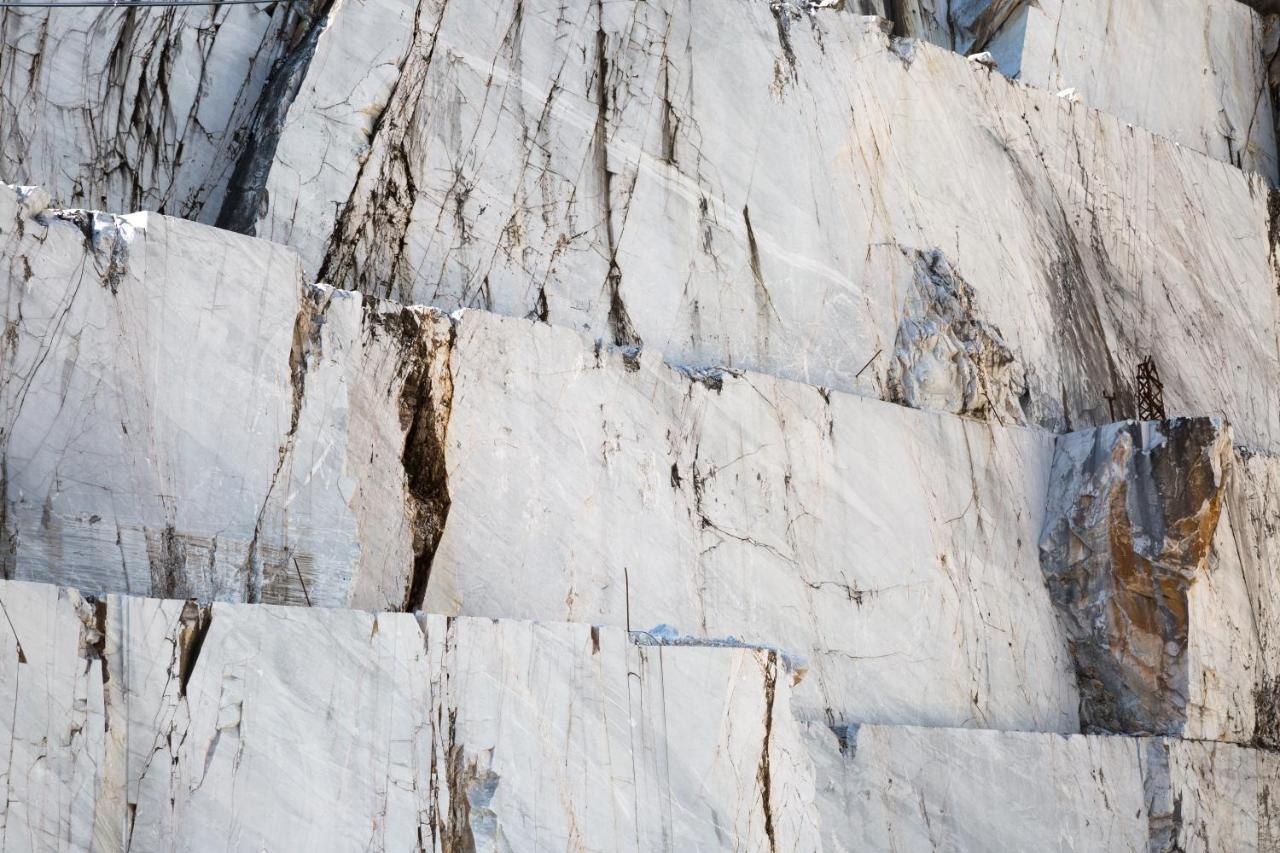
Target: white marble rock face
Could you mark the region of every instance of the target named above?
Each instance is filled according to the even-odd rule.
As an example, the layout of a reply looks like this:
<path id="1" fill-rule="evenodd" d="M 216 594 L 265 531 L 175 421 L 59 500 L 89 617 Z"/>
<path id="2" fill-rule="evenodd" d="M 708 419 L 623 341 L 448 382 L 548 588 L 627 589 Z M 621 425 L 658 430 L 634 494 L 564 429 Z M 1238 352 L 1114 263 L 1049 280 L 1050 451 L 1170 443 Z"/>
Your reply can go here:
<path id="1" fill-rule="evenodd" d="M 812 719 L 1071 732 L 1079 729 L 1076 663 L 1042 575 L 1041 535 L 1062 512 L 1046 502 L 1056 453 L 1083 439 L 920 411 L 757 374 L 673 367 L 646 351 L 617 350 L 551 325 L 470 310 L 455 318 L 302 283 L 293 254 L 269 244 L 155 216 L 71 221 L 39 208 L 37 193 L 11 193 L 10 265 L 5 394 L 4 559 L 14 577 L 168 597 L 399 609 L 628 626 L 664 637 L 773 646 L 813 673 L 797 691 L 797 707 Z M 1249 495 L 1206 529 L 1214 541 L 1177 636 L 1178 727 L 1245 743 L 1274 730 L 1274 658 L 1261 625 L 1271 618 L 1266 555 L 1273 539 L 1265 499 L 1269 457 L 1241 452 L 1230 481 Z M 970 296 L 936 266 L 928 281 L 947 292 L 940 314 L 915 310 L 912 329 L 962 327 L 990 353 L 1000 350 L 993 333 L 953 318 Z M 1169 489 L 1194 475 L 1192 455 L 1172 454 Z M 1118 628 L 1099 648 L 1107 656 L 1137 636 Z M 1114 721 L 1102 727 L 1131 732 L 1174 729 Z M 1255 552 L 1249 573 L 1231 567 Z"/>
<path id="2" fill-rule="evenodd" d="M 776 646 L 803 659 L 811 674 L 798 689 L 797 706 L 816 719 L 901 722 L 1057 731 L 1076 731 L 1078 698 L 1042 578 L 1036 546 L 1053 447 L 1052 435 L 927 413 L 755 374 L 704 376 L 700 382 L 650 356 L 594 350 L 575 333 L 550 326 L 467 311 L 458 324 L 453 349 L 453 399 L 446 441 L 451 509 L 431 570 L 425 605 L 431 611 L 624 625 L 661 635 L 721 639 Z"/>
<path id="3" fill-rule="evenodd" d="M 981 47 L 993 53 L 1002 72 L 1026 84 L 1057 93 L 1072 91 L 1084 104 L 1214 158 L 1276 181 L 1276 127 L 1271 98 L 1266 95 L 1268 46 L 1263 18 L 1238 0 L 1103 0 L 1089 4 L 1064 0 L 1019 1 Z M 982 2 L 990 10 L 1001 4 Z"/>
<path id="4" fill-rule="evenodd" d="M 253 605 L 212 605 L 111 596 L 95 603 L 50 585 L 1 582 L 0 604 L 8 618 L 0 632 L 0 713 L 6 745 L 0 752 L 0 850 L 431 849 L 483 851 L 713 849 L 816 849 L 812 774 L 788 707 L 792 675 L 774 652 L 750 649 L 637 647 L 620 631 L 587 626 Z"/>
<path id="5" fill-rule="evenodd" d="M 306 269 L 329 283 L 399 300 L 544 318 L 620 344 L 640 343 L 676 361 L 741 367 L 878 397 L 888 393 L 893 349 L 917 275 L 916 254 L 938 252 L 971 289 L 976 318 L 997 331 L 1026 378 L 1018 414 L 1031 423 L 1060 429 L 1102 424 L 1133 414 L 1129 391 L 1139 359 L 1156 357 L 1172 413 L 1221 413 L 1249 447 L 1275 450 L 1280 431 L 1274 393 L 1276 303 L 1265 180 L 1045 90 L 1017 83 L 939 47 L 890 39 L 878 22 L 831 8 L 711 1 L 696 4 L 496 3 L 480 9 L 425 1 L 379 0 L 358 15 L 335 14 L 284 125 L 257 233 L 298 247 Z M 361 34 L 378 17 L 408 22 L 373 40 Z"/>
<path id="6" fill-rule="evenodd" d="M 1113 0 L 1104 14 L 1095 9 L 1090 15 L 1084 4 L 1063 2 L 1028 5 L 1028 23 L 1019 80 L 1055 91 L 1076 87 L 1087 104 L 1215 158 L 1261 174 L 1274 183 L 1277 177 L 1276 122 L 1272 102 L 1264 93 L 1267 83 L 1266 37 L 1263 19 L 1243 4 L 1229 0 Z"/>
<path id="7" fill-rule="evenodd" d="M 791 706 L 796 673 L 774 651 L 644 643 L 643 636 L 592 626 L 255 605 L 213 604 L 109 596 L 96 601 L 52 585 L 0 581 L 0 728 L 8 742 L 0 753 L 0 850 L 368 849 L 525 850 L 1073 850 L 1195 851 L 1272 849 L 1277 820 L 1271 805 L 1280 776 L 1274 754 L 1231 745 L 1173 740 L 866 725 L 836 729 L 797 720 Z"/>
<path id="8" fill-rule="evenodd" d="M 0 182 L 44 185 L 58 205 L 122 211 L 146 210 L 214 222 L 240 156 L 263 141 L 255 118 L 275 63 L 298 46 L 310 20 L 306 2 L 169 9 L 7 8 L 0 10 Z"/>
<path id="9" fill-rule="evenodd" d="M 408 417 L 401 394 L 418 348 L 427 353 L 449 338 L 450 320 L 430 311 L 389 311 L 414 329 L 406 340 L 368 324 L 360 297 L 304 285 L 295 255 L 283 247 L 179 220 L 143 214 L 123 217 L 44 210 L 41 194 L 4 188 L 0 195 L 5 347 L 0 353 L 0 487 L 3 501 L 0 565 L 10 577 L 56 581 L 95 591 L 131 592 L 161 596 L 395 609 L 403 606 L 412 580 L 414 535 L 403 460 Z"/>
<path id="10" fill-rule="evenodd" d="M 1045 734 L 866 725 L 836 734 L 822 726 L 807 724 L 803 727 L 816 773 L 816 800 L 824 850 L 842 851 L 863 849 L 905 851 L 966 850 L 1099 850 L 1150 853 L 1275 850 L 1280 818 L 1273 803 L 1280 783 L 1280 765 L 1272 752 L 1222 743 L 1159 738 Z"/>
<path id="11" fill-rule="evenodd" d="M 1077 727 L 1075 691 L 1040 574 L 1036 546 L 1053 436 L 927 413 L 765 376 L 693 371 L 595 343 L 570 330 L 475 311 L 456 319 L 300 285 L 290 253 L 242 237 L 208 243 L 193 265 L 205 280 L 170 288 L 150 273 L 184 231 L 214 237 L 220 232 L 157 217 L 113 222 L 89 252 L 79 227 L 49 214 L 21 219 L 6 316 L 18 345 L 5 361 L 5 528 L 11 576 L 168 597 L 397 609 L 425 602 L 436 612 L 627 625 L 659 633 L 775 646 L 814 670 L 799 700 L 816 717 L 1071 731 Z M 76 266 L 49 271 L 36 252 L 60 241 Z M 266 288 L 251 270 L 276 266 Z"/>
<path id="12" fill-rule="evenodd" d="M 1280 321 L 1275 126 L 1269 81 L 1277 23 L 1232 0 L 696 0 L 312 0 L 220 8 L 0 9 L 0 182 L 0 208 L 0 740 L 0 852 L 38 850 L 850 851 L 983 850 L 1280 851 Z M 1168 420 L 1135 423 L 1134 371 L 1146 357 L 1158 364 Z"/>

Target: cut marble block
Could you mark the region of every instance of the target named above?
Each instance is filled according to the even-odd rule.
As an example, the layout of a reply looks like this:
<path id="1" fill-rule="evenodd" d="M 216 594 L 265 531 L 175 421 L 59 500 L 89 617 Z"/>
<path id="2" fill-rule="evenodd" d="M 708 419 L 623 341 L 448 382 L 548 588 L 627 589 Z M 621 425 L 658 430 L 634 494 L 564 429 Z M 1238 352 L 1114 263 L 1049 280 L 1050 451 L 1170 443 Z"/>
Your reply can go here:
<path id="1" fill-rule="evenodd" d="M 337 286 L 445 308 L 471 306 L 582 329 L 616 344 L 642 344 L 674 361 L 746 368 L 874 396 L 890 396 L 900 342 L 911 343 L 911 325 L 939 320 L 942 353 L 973 349 L 963 319 L 980 324 L 1023 379 L 1010 384 L 1016 419 L 1059 429 L 1101 424 L 1133 415 L 1132 384 L 1138 361 L 1155 356 L 1172 413 L 1219 413 L 1234 424 L 1240 441 L 1261 450 L 1280 448 L 1280 404 L 1275 393 L 1277 304 L 1266 181 L 1040 88 L 1019 85 L 963 57 L 930 45 L 890 39 L 878 22 L 831 8 L 709 0 L 697 3 L 496 2 L 480 9 L 430 0 L 375 0 L 336 11 L 284 124 L 257 233 L 298 247 L 306 270 Z M 370 20 L 411 20 L 376 39 L 365 36 Z M 933 351 L 902 356 L 935 361 Z"/>
<path id="2" fill-rule="evenodd" d="M 1280 661 L 1275 644 L 1278 585 L 1275 556 L 1280 514 L 1275 502 L 1276 459 L 1231 449 L 1231 430 L 1213 418 L 1141 423 L 1128 422 L 1059 437 L 1040 552 L 1050 592 L 1074 661 L 1082 697 L 1081 722 L 1088 730 L 1179 734 L 1190 738 L 1274 745 L 1280 735 Z"/>
<path id="3" fill-rule="evenodd" d="M 1053 436 L 931 414 L 768 377 L 680 369 L 650 355 L 609 349 L 566 329 L 472 311 L 455 320 L 317 288 L 303 298 L 291 256 L 273 246 L 162 218 L 98 221 L 97 251 L 84 253 L 81 229 L 51 215 L 25 221 L 17 252 L 6 316 L 18 344 L 7 356 L 3 388 L 6 558 L 9 575 L 101 590 L 185 597 L 398 609 L 426 599 L 433 611 L 594 622 L 667 633 L 778 646 L 813 668 L 801 702 L 817 716 L 1071 731 L 1077 728 L 1075 691 L 1040 573 L 1036 546 Z M 164 247 L 186 240 L 195 248 L 178 256 L 207 283 L 166 288 Z"/>
<path id="4" fill-rule="evenodd" d="M 788 706 L 792 677 L 775 653 L 757 649 L 637 647 L 622 631 L 579 626 L 251 605 L 212 605 L 111 596 L 95 603 L 53 586 L 0 581 L 0 718 L 7 743 L 0 753 L 0 849 L 123 850 L 350 850 L 718 850 L 817 849 L 812 771 Z"/>
<path id="5" fill-rule="evenodd" d="M 775 652 L 761 649 L 647 645 L 642 635 L 592 626 L 253 605 L 213 604 L 109 596 L 96 601 L 50 585 L 0 581 L 0 727 L 9 741 L 0 753 L 0 850 L 332 849 L 557 850 L 1107 850 L 1162 851 L 1273 850 L 1279 827 L 1273 808 L 1280 771 L 1274 754 L 1225 744 L 1159 739 L 874 726 L 832 728 L 798 721 L 790 708 L 797 673 Z"/>
<path id="6" fill-rule="evenodd" d="M 0 565 L 5 573 L 76 584 L 91 590 L 140 591 L 165 596 L 282 601 L 384 608 L 401 606 L 409 592 L 414 551 L 434 544 L 430 497 L 422 508 L 413 493 L 431 488 L 432 465 L 417 463 L 430 439 L 431 369 L 448 370 L 448 359 L 423 357 L 449 338 L 450 322 L 436 314 L 392 308 L 368 318 L 363 299 L 303 285 L 294 255 L 281 247 L 166 218 L 44 210 L 40 191 L 2 191 L 4 347 L 0 354 L 0 495 Z"/>
<path id="7" fill-rule="evenodd" d="M 963 22 L 952 45 L 963 52 L 989 50 L 1002 72 L 1026 84 L 1080 99 L 1083 103 L 1214 158 L 1276 179 L 1275 116 L 1267 92 L 1267 45 L 1262 17 L 1237 0 L 1102 0 L 1090 4 L 1065 0 L 979 0 L 959 3 L 909 2 L 908 30 L 920 29 L 923 37 L 946 45 L 952 30 L 948 21 Z M 966 19 L 980 22 L 975 33 L 964 27 Z"/>
<path id="8" fill-rule="evenodd" d="M 1099 6 L 1055 0 L 1026 5 L 1024 41 L 1018 74 L 1021 81 L 1055 91 L 1074 88 L 1085 103 L 1198 151 L 1276 180 L 1275 118 L 1271 99 L 1266 96 L 1267 76 L 1263 23 L 1258 14 L 1233 0 L 1112 0 Z"/>
<path id="9" fill-rule="evenodd" d="M 1236 448 L 1223 493 L 1221 518 L 1210 552 L 1207 570 L 1189 590 L 1189 667 L 1186 736 L 1216 740 L 1253 741 L 1275 749 L 1280 743 L 1280 572 L 1280 458 L 1252 453 Z"/>
<path id="10" fill-rule="evenodd" d="M 417 409 L 430 409 L 422 370 L 414 370 L 414 353 L 432 350 L 433 334 L 448 340 L 450 322 L 429 312 L 393 312 L 403 340 L 366 321 L 362 301 L 303 285 L 295 254 L 281 247 L 179 220 L 143 215 L 127 217 L 38 211 L 38 193 L 17 194 L 6 189 L 0 196 L 5 346 L 0 352 L 0 529 L 0 564 L 8 576 L 60 582 L 96 590 L 183 597 L 395 608 L 402 606 L 411 583 L 415 535 L 428 536 L 406 494 L 405 443 Z"/>
<path id="11" fill-rule="evenodd" d="M 837 733 L 811 723 L 804 728 L 816 776 L 816 798 L 824 850 L 921 851 L 948 850 L 1020 851 L 1027 850 L 1098 850 L 1155 853 L 1231 851 L 1274 851 L 1280 838 L 1280 811 L 1273 805 L 1280 792 L 1280 760 L 1273 753 L 1232 745 L 1174 739 L 1042 734 L 875 726 L 857 727 Z"/>
<path id="12" fill-rule="evenodd" d="M 306 59 L 312 19 L 307 3 L 174 9 L 5 8 L 0 16 L 0 181 L 45 185 L 59 204 L 114 210 L 153 210 L 213 222 L 219 214 L 227 187 L 251 178 L 253 156 L 274 149 L 273 126 L 291 95 L 286 81 L 294 65 Z"/>
<path id="13" fill-rule="evenodd" d="M 962 725 L 1059 731 L 1077 731 L 1077 695 L 1039 567 L 1037 546 L 1053 436 L 912 410 L 760 375 L 688 374 L 649 357 L 592 348 L 570 330 L 467 311 L 457 326 L 452 354 L 452 402 L 445 441 L 450 509 L 426 588 L 427 610 L 632 626 L 666 638 L 693 637 L 773 645 L 802 658 L 811 672 L 797 692 L 798 707 L 815 718 Z"/>
<path id="14" fill-rule="evenodd" d="M 798 708 L 815 719 L 1076 731 L 1082 627 L 1061 626 L 1041 571 L 1041 546 L 1056 554 L 1050 532 L 1081 487 L 1065 474 L 1053 475 L 1065 491 L 1045 513 L 1056 440 L 1048 433 L 923 412 L 757 374 L 669 366 L 649 352 L 607 347 L 567 329 L 476 311 L 454 317 L 303 284 L 294 256 L 270 244 L 156 216 L 112 217 L 35 210 L 36 193 L 10 194 L 3 397 L 3 564 L 9 576 L 166 597 L 397 609 L 417 607 L 462 614 L 630 625 L 667 641 L 685 638 L 775 646 L 814 671 L 797 693 Z M 1214 462 L 1214 507 L 1224 478 L 1241 491 L 1226 523 L 1206 517 L 1203 531 L 1215 544 L 1173 572 L 1188 599 L 1143 635 L 1134 661 L 1157 664 L 1138 690 L 1148 701 L 1135 714 L 1086 714 L 1085 724 L 1106 730 L 1175 732 L 1235 741 L 1274 740 L 1278 667 L 1268 638 L 1272 607 L 1270 457 L 1239 452 L 1239 463 Z M 946 270 L 920 257 L 939 299 L 910 330 L 915 341 L 962 309 L 968 297 Z M 1159 488 L 1179 496 L 1199 475 L 1193 443 L 1171 454 Z M 895 361 L 896 393 L 919 403 L 938 391 L 914 361 Z M 1087 701 L 1124 703 L 1134 681 L 1116 674 L 1087 683 Z M 1056 441 L 1061 464 L 1076 466 L 1096 439 L 1084 432 Z M 1096 641 L 1095 668 L 1136 636 L 1117 628 Z M 1011 401 L 961 376 L 992 415 Z M 995 334 L 968 324 L 969 341 L 998 354 Z M 1070 613 L 1087 602 L 1068 590 L 1056 599 Z M 1112 583 L 1110 555 L 1095 567 L 1100 584 Z M 1112 442 L 1132 427 L 1100 429 Z"/>

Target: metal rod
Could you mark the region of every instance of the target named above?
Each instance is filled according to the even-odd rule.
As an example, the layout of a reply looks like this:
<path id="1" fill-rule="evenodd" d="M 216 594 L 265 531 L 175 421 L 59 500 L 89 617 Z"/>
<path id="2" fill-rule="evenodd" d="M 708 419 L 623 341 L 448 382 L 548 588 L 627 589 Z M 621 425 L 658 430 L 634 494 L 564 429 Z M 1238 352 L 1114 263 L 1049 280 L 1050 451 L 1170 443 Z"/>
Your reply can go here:
<path id="1" fill-rule="evenodd" d="M 869 359 L 855 375 L 855 379 L 859 378 L 861 375 L 882 352 L 882 349 L 878 349 L 874 355 Z"/>

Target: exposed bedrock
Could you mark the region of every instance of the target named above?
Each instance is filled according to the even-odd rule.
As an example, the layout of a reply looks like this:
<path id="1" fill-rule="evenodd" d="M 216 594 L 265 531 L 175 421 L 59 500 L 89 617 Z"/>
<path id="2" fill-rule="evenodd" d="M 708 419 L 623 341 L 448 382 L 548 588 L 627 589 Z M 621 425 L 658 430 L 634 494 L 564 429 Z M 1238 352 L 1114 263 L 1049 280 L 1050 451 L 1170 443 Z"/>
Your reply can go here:
<path id="1" fill-rule="evenodd" d="M 1046 527 L 1040 541 L 1041 557 L 1051 596 L 1074 661 L 1081 693 L 1081 721 L 1087 730 L 1181 734 L 1188 721 L 1189 677 L 1202 663 L 1189 645 L 1190 632 L 1208 627 L 1193 624 L 1192 587 L 1216 567 L 1215 539 L 1226 502 L 1226 484 L 1233 457 L 1229 428 L 1214 419 L 1181 419 L 1162 422 L 1128 422 L 1063 436 L 1058 440 L 1049 490 Z"/>
<path id="2" fill-rule="evenodd" d="M 1069 515 L 1081 485 L 1121 489 L 1126 500 L 1199 495 L 1210 481 L 1186 442 L 1153 447 L 1161 480 L 1141 488 L 1073 468 L 1091 459 L 1093 439 L 1011 427 L 1022 402 L 1007 342 L 983 316 L 981 298 L 937 253 L 896 253 L 911 266 L 910 291 L 894 357 L 919 393 L 941 393 L 942 402 L 915 401 L 981 418 L 921 411 L 756 373 L 668 364 L 648 349 L 616 348 L 557 326 L 475 310 L 452 316 L 305 283 L 293 253 L 272 244 L 158 216 L 115 217 L 45 209 L 37 191 L 7 191 L 5 332 L 0 391 L 3 511 L 0 562 L 9 577 L 164 597 L 394 610 L 421 607 L 466 615 L 577 621 L 643 629 L 659 637 L 775 646 L 812 672 L 797 691 L 797 708 L 812 719 L 1069 731 L 1080 729 L 1076 666 L 1048 590 L 1037 543 Z M 1107 574 L 1116 561 L 1156 572 L 1170 601 L 1140 625 L 1182 645 L 1146 658 L 1152 637 L 1136 635 L 1125 659 L 1149 662 L 1169 685 L 1186 733 L 1241 742 L 1274 738 L 1276 677 L 1271 559 L 1277 510 L 1270 489 L 1274 457 L 1237 450 L 1224 521 L 1201 531 L 1212 540 L 1206 578 L 1194 584 L 1196 553 L 1142 537 L 1184 535 L 1181 503 L 1133 514 L 1135 559 L 1110 548 L 1109 528 L 1092 527 L 1094 562 L 1061 552 L 1103 592 L 1114 589 L 1126 618 L 1146 601 Z M 1090 723 L 1123 731 L 1167 730 L 1125 718 Z M 1153 436 L 1154 426 L 1101 428 L 1102 436 Z"/>
<path id="3" fill-rule="evenodd" d="M 451 310 L 465 305 L 584 330 L 613 344 L 642 344 L 675 362 L 743 368 L 878 397 L 888 386 L 892 352 L 916 275 L 912 253 L 941 251 L 954 275 L 972 287 L 978 309 L 1026 373 L 1026 421 L 1059 430 L 1123 419 L 1137 364 L 1150 355 L 1158 361 L 1171 413 L 1220 412 L 1234 424 L 1240 441 L 1263 450 L 1280 448 L 1280 408 L 1267 379 L 1279 368 L 1267 181 L 1051 92 L 1012 82 L 963 57 L 925 44 L 891 39 L 877 23 L 837 10 L 762 3 L 610 4 L 498 3 L 478 13 L 465 5 L 377 0 L 378 15 L 415 18 L 385 38 L 363 36 L 373 13 L 335 21 L 319 40 L 310 72 L 281 134 L 258 234 L 298 247 L 305 269 L 336 286 Z"/>
<path id="4" fill-rule="evenodd" d="M 977 309 L 974 289 L 961 279 L 939 251 L 929 253 L 909 252 L 916 273 L 905 302 L 888 369 L 886 399 L 915 408 L 987 418 L 1003 424 L 1022 424 L 1026 420 L 1022 407 L 1028 395 L 1025 374 L 998 329 L 983 320 Z"/>
<path id="5" fill-rule="evenodd" d="M 660 644 L 612 628 L 428 615 L 165 601 L 111 595 L 95 600 L 50 585 L 0 581 L 0 825 L 5 849 L 132 850 L 203 849 L 228 845 L 227 815 L 235 815 L 231 846 L 237 849 L 506 850 L 833 850 L 864 849 L 913 851 L 960 850 L 1269 851 L 1275 847 L 1280 770 L 1274 753 L 1239 746 L 1159 738 L 1110 737 L 870 725 L 833 727 L 796 719 L 792 703 L 799 673 L 769 649 Z"/>
<path id="6" fill-rule="evenodd" d="M 115 210 L 149 210 L 212 222 L 217 217 L 229 184 L 237 189 L 250 174 L 236 166 L 269 143 L 272 112 L 282 115 L 294 98 L 283 78 L 308 61 L 309 35 L 329 4 L 321 0 L 293 3 L 170 9 L 5 8 L 0 16 L 0 181 L 45 184 L 59 205 Z"/>
<path id="7" fill-rule="evenodd" d="M 428 605 L 435 611 L 628 625 L 663 635 L 776 646 L 812 669 L 801 704 L 817 717 L 1076 730 L 1076 698 L 1034 551 L 1053 436 L 924 412 L 761 375 L 671 366 L 647 351 L 615 349 L 567 329 L 473 310 L 456 317 L 303 284 L 290 255 L 274 245 L 156 216 L 110 221 L 132 235 L 114 292 L 107 230 L 90 246 L 80 226 L 47 211 L 13 226 L 3 381 L 6 569 L 12 577 L 157 596 L 388 609 Z M 988 624 L 1000 624 L 1019 640 L 984 636 Z M 892 483 L 875 476 L 888 465 L 901 473 Z"/>
<path id="8" fill-rule="evenodd" d="M 1081 698 L 1081 721 L 1086 730 L 1171 733 L 1194 739 L 1280 745 L 1280 656 L 1280 584 L 1277 580 L 1280 459 L 1231 446 L 1232 431 L 1219 420 L 1203 418 L 1144 423 L 1127 422 L 1059 437 L 1051 475 L 1045 526 L 1040 541 L 1042 562 L 1051 597 L 1077 674 Z"/>

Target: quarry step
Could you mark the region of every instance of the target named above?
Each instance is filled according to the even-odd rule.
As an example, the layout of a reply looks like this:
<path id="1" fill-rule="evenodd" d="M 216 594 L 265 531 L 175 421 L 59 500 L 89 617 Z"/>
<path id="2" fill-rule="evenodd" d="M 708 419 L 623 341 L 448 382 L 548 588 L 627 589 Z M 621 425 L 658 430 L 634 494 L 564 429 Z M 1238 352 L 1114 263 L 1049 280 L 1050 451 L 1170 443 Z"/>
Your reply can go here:
<path id="1" fill-rule="evenodd" d="M 8 741 L 0 755 L 5 802 L 4 849 L 204 849 L 226 845 L 228 815 L 235 815 L 233 845 L 246 849 L 669 849 L 844 850 L 855 837 L 867 849 L 1199 851 L 1272 849 L 1280 759 L 1273 753 L 1231 745 L 1168 739 L 1039 734 L 891 726 L 830 727 L 797 719 L 790 706 L 797 673 L 774 651 L 746 648 L 646 645 L 617 628 L 263 605 L 197 604 L 111 595 L 95 600 L 49 585 L 0 580 L 0 727 Z"/>
<path id="2" fill-rule="evenodd" d="M 1280 400 L 1274 400 L 1277 301 L 1266 181 L 1048 91 L 1018 84 L 947 50 L 889 38 L 878 23 L 825 8 L 795 17 L 786 3 L 580 4 L 581 14 L 561 17 L 557 1 L 494 4 L 481 13 L 457 4 L 425 5 L 414 29 L 368 39 L 360 22 L 327 30 L 281 134 L 256 234 L 298 247 L 306 270 L 331 285 L 450 310 L 465 305 L 577 328 L 618 345 L 642 344 L 676 362 L 728 365 L 874 396 L 901 396 L 926 407 L 1019 420 L 1060 430 L 1110 422 L 1137 414 L 1131 392 L 1138 362 L 1156 357 L 1172 413 L 1222 413 L 1251 447 L 1280 451 Z M 922 393 L 904 379 L 916 371 L 935 374 Z M 383 15 L 395 18 L 401 0 L 379 0 Z M 376 127 L 367 119 L 369 102 L 381 106 Z"/>
<path id="3" fill-rule="evenodd" d="M 894 33 L 919 38 L 964 53 L 989 52 L 1000 72 L 1025 84 L 1063 95 L 1218 159 L 1264 175 L 1274 183 L 1276 176 L 1275 117 L 1271 98 L 1257 96 L 1268 89 L 1268 66 L 1276 51 L 1270 25 L 1263 17 L 1236 0 L 1101 0 L 1087 3 L 1053 0 L 853 0 L 845 6 L 894 18 Z"/>
<path id="4" fill-rule="evenodd" d="M 1229 0 L 699 0 L 695 3 L 582 0 L 310 0 L 245 6 L 0 8 L 0 182 L 0 203 L 0 850 L 123 850 L 894 850 L 1280 851 L 1280 218 L 1275 111 L 1280 24 Z"/>
<path id="5" fill-rule="evenodd" d="M 330 2 L 251 8 L 136 10 L 129 16 L 89 8 L 6 9 L 0 53 L 0 84 L 8 95 L 0 109 L 0 180 L 12 183 L 48 183 L 59 205 L 158 211 L 207 222 L 253 222 L 262 182 L 275 163 L 276 134 L 287 113 L 295 123 L 306 118 L 302 104 L 293 109 L 298 93 L 330 84 L 337 56 L 363 50 L 345 72 L 353 86 L 325 105 L 327 112 L 348 99 L 353 112 L 342 121 L 353 131 L 368 131 L 397 81 L 396 70 L 419 22 L 431 27 L 439 18 L 439 0 L 397 0 L 372 7 Z M 1090 4 L 1047 0 L 807 0 L 773 3 L 762 0 L 747 15 L 760 26 L 737 30 L 742 41 L 774 42 L 774 56 L 785 61 L 786 49 L 775 28 L 837 30 L 855 25 L 859 15 L 881 15 L 891 32 L 966 54 L 989 50 L 1004 74 L 1053 93 L 1073 89 L 1085 104 L 1226 162 L 1275 178 L 1275 121 L 1267 89 L 1267 64 L 1275 50 L 1262 18 L 1234 0 L 1103 0 Z M 535 8 L 511 26 L 518 3 L 498 6 L 499 25 L 511 33 L 510 50 L 496 58 L 503 68 L 544 47 L 533 39 Z M 604 20 L 608 63 L 619 66 L 629 20 Z M 469 47 L 446 29 L 421 35 L 439 41 L 442 54 L 465 55 Z M 563 21 L 592 20 L 592 0 L 567 5 Z M 591 39 L 596 29 L 587 25 L 580 34 L 566 30 L 565 38 Z M 664 3 L 661 12 L 673 17 L 682 14 L 676 3 Z M 743 12 L 714 4 L 720 16 Z M 715 73 L 733 69 L 723 64 L 708 66 Z"/>
<path id="6" fill-rule="evenodd" d="M 1066 436 L 929 413 L 763 375 L 670 366 L 648 351 L 610 348 L 566 328 L 472 310 L 455 317 L 303 284 L 293 253 L 272 244 L 165 217 L 93 217 L 65 212 L 8 219 L 6 317 L 13 334 L 2 381 L 4 574 L 98 591 L 377 610 L 417 609 L 468 615 L 597 623 L 704 640 L 733 639 L 784 650 L 812 673 L 797 690 L 797 708 L 831 724 L 881 722 L 1074 732 L 1082 722 L 1110 730 L 1149 731 L 1243 741 L 1275 736 L 1278 662 L 1271 641 L 1276 516 L 1273 458 L 1234 450 L 1230 430 L 1218 420 L 1117 427 Z M 1135 572 L 1168 583 L 1150 608 L 1127 591 Z M 1165 489 L 1185 500 L 1156 510 L 1124 501 Z M 1072 620 L 1086 606 L 1116 615 L 1086 632 Z M 1085 513 L 1096 492 L 1110 495 L 1111 514 Z M 1086 560 L 1075 541 L 1095 542 Z"/>
<path id="7" fill-rule="evenodd" d="M 1138 362 L 1156 357 L 1174 413 L 1220 412 L 1250 447 L 1280 451 L 1280 405 L 1268 383 L 1279 365 L 1267 182 L 1089 108 L 1112 98 L 1186 124 L 1184 139 L 1236 161 L 1275 147 L 1248 135 L 1264 129 L 1265 75 L 1255 49 L 1257 17 L 1231 2 L 1135 0 L 1102 5 L 1041 3 L 1015 16 L 1012 3 L 968 3 L 952 22 L 1000 22 L 1024 42 L 1023 74 L 1053 82 L 1049 90 L 1018 84 L 939 47 L 890 39 L 879 23 L 836 9 L 784 3 L 629 4 L 505 2 L 478 13 L 466 4 L 381 0 L 373 5 L 336 4 L 326 25 L 283 10 L 251 19 L 230 11 L 205 55 L 186 47 L 195 18 L 119 31 L 112 11 L 9 12 L 16 76 L 40 37 L 67 49 L 33 71 L 46 85 L 29 87 L 9 180 L 54 181 L 53 195 L 111 209 L 158 205 L 299 247 L 308 273 L 337 286 L 451 310 L 461 305 L 547 319 L 623 345 L 641 342 L 676 362 L 722 364 L 967 414 L 988 412 L 1056 429 L 1097 425 L 1137 414 L 1131 390 Z M 152 104 L 153 86 L 102 83 L 121 104 L 108 115 L 147 116 L 187 104 L 211 134 L 126 128 L 78 128 L 92 110 L 63 107 L 62 88 L 108 60 L 107 38 L 82 41 L 86 21 L 116 40 L 147 83 L 161 54 L 185 70 L 247 79 L 241 98 L 166 83 L 169 102 Z M 909 378 L 960 353 L 960 368 L 926 394 Z M 937 257 L 943 281 L 921 280 L 920 257 Z M 936 19 L 937 10 L 922 0 L 907 17 Z M 1093 38 L 1103 23 L 1125 51 Z M 1078 91 L 1083 105 L 1055 95 L 1058 85 Z M 230 179 L 237 196 L 212 213 Z M 275 58 L 281 71 L 267 83 L 261 69 Z M 756 152 L 768 152 L 769 169 L 752 168 Z M 813 199 L 796 205 L 797 188 L 812 188 Z M 170 176 L 178 148 L 188 166 Z"/>

